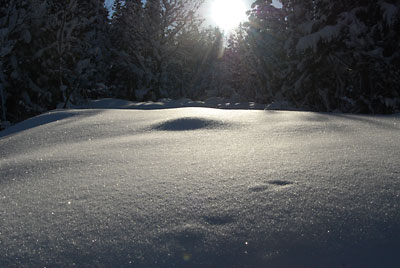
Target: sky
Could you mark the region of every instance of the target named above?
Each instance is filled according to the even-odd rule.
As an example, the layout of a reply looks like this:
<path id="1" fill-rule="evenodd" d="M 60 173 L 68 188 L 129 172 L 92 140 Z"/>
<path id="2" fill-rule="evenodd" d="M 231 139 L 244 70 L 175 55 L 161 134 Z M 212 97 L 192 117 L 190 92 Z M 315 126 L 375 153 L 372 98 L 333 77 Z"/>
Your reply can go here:
<path id="1" fill-rule="evenodd" d="M 204 26 L 206 26 L 210 25 L 215 26 L 215 23 L 211 17 L 211 11 L 212 3 L 216 0 L 205 0 L 205 2 L 201 8 L 200 11 L 201 14 L 203 14 L 205 19 Z M 255 0 L 242 0 L 245 5 L 246 5 L 247 9 L 250 9 L 253 2 L 255 2 Z M 273 0 L 273 4 L 277 6 L 281 5 L 280 4 L 278 0 Z"/>
<path id="2" fill-rule="evenodd" d="M 205 0 L 205 2 L 201 8 L 200 12 L 204 15 L 205 19 L 204 26 L 206 26 L 210 25 L 215 26 L 215 22 L 209 17 L 209 14 L 211 14 L 211 5 L 214 0 Z M 248 8 L 249 10 L 251 6 L 251 5 L 255 0 L 243 0 L 243 1 Z M 111 8 L 113 4 L 114 0 L 106 0 L 106 6 Z M 277 0 L 273 0 L 273 4 L 279 7 L 280 5 L 279 1 Z"/>

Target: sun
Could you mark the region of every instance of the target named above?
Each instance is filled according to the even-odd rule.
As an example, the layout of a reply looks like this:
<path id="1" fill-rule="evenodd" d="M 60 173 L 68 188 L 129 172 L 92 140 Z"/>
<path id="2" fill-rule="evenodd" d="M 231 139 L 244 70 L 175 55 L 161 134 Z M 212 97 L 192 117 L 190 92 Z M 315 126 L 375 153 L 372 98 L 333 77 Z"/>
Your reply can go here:
<path id="1" fill-rule="evenodd" d="M 247 17 L 246 14 L 246 7 L 242 0 L 214 0 L 212 4 L 211 11 L 211 16 L 214 21 L 217 25 L 219 27 L 226 32 L 228 32 L 238 26 L 241 22 L 245 21 Z"/>

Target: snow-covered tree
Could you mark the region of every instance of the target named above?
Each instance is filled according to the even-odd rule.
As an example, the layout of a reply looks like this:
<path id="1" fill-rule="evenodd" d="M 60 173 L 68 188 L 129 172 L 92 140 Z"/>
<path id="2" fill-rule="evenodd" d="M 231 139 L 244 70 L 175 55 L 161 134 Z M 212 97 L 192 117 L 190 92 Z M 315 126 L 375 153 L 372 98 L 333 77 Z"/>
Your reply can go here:
<path id="1" fill-rule="evenodd" d="M 83 97 L 96 93 L 92 92 L 103 88 L 105 82 L 106 60 L 105 56 L 107 50 L 105 45 L 107 29 L 107 19 L 108 13 L 104 6 L 104 1 L 97 0 L 87 1 L 70 0 L 66 1 L 53 1 L 48 3 L 46 11 L 48 16 L 40 30 L 40 48 L 36 53 L 34 57 L 44 70 L 47 84 L 53 97 L 53 104 L 59 102 L 63 102 L 65 107 L 70 102 L 77 102 Z"/>
<path id="2" fill-rule="evenodd" d="M 0 10 L 0 87 L 2 118 L 5 121 L 7 113 L 12 121 L 18 120 L 45 110 L 32 100 L 33 95 L 45 95 L 44 90 L 35 87 L 33 81 L 33 76 L 29 71 L 32 66 L 31 57 L 34 47 L 32 35 L 37 20 L 43 16 L 43 4 L 39 1 L 1 1 Z M 30 94 L 31 89 L 34 93 Z"/>
<path id="3" fill-rule="evenodd" d="M 302 1 L 296 0 L 282 0 L 282 9 L 277 9 L 271 6 L 271 1 L 255 1 L 250 13 L 247 42 L 252 46 L 251 51 L 256 56 L 258 79 L 265 87 L 266 101 L 287 100 L 298 107 L 320 111 L 335 111 L 381 113 L 392 112 L 399 109 L 399 72 L 397 67 L 398 61 L 399 33 L 399 1 L 353 1 L 341 0 L 337 1 L 317 0 Z"/>
<path id="4" fill-rule="evenodd" d="M 323 13 L 322 16 L 318 16 L 315 1 L 292 1 L 283 1 L 283 7 L 286 14 L 287 39 L 285 43 L 286 54 L 288 55 L 288 66 L 284 83 L 282 88 L 282 92 L 287 100 L 296 105 L 302 108 L 318 110 L 322 111 L 331 110 L 331 101 L 329 90 L 332 85 L 334 77 L 332 77 L 334 68 L 330 61 L 330 54 L 334 51 L 333 46 L 340 32 L 335 26 L 327 24 L 332 14 Z M 333 8 L 327 12 L 337 12 Z"/>
<path id="5" fill-rule="evenodd" d="M 221 76 L 223 71 L 220 67 L 221 61 L 223 54 L 223 38 L 222 34 L 218 28 L 212 28 L 200 29 L 197 24 L 187 26 L 177 37 L 176 40 L 180 44 L 178 49 L 168 70 L 169 80 L 173 79 L 178 87 L 175 92 L 175 96 L 179 96 L 188 97 L 192 99 L 202 99 L 210 95 L 218 94 L 218 89 L 221 88 L 222 78 Z M 174 84 L 170 84 L 168 88 L 173 88 Z"/>
<path id="6" fill-rule="evenodd" d="M 290 42 L 286 47 L 293 60 L 291 76 L 286 82 L 286 86 L 292 93 L 287 96 L 301 106 L 320 111 L 327 111 L 338 110 L 350 112 L 377 112 L 382 113 L 397 110 L 399 93 L 397 68 L 391 62 L 397 57 L 393 47 L 398 46 L 398 38 L 395 34 L 399 11 L 399 0 L 392 3 L 384 1 L 330 1 L 319 0 L 311 2 L 309 6 L 300 3 L 301 8 L 300 17 L 305 19 L 305 23 L 302 24 L 288 16 L 288 29 L 292 29 Z M 383 55 L 385 50 L 388 56 Z M 389 47 L 393 49 L 384 49 Z"/>
<path id="7" fill-rule="evenodd" d="M 180 46 L 177 36 L 181 33 L 185 26 L 191 23 L 197 23 L 198 25 L 202 22 L 195 15 L 200 6 L 202 5 L 203 1 L 187 0 L 152 0 L 146 1 L 145 10 L 145 26 L 147 50 L 144 52 L 144 56 L 148 59 L 149 67 L 152 73 L 152 80 L 149 88 L 155 98 L 167 97 L 175 90 L 171 88 L 166 88 L 166 84 L 169 78 L 167 70 Z"/>
<path id="8" fill-rule="evenodd" d="M 115 1 L 114 12 L 111 23 L 111 32 L 114 58 L 111 73 L 111 79 L 116 82 L 114 90 L 118 96 L 124 96 L 130 99 L 148 100 L 181 95 L 179 88 L 183 87 L 177 84 L 181 82 L 176 74 L 180 73 L 176 68 L 182 66 L 178 59 L 183 52 L 182 43 L 191 30 L 199 26 L 201 22 L 195 14 L 203 1 L 185 0 L 149 0 L 144 4 L 139 0 L 132 0 L 128 1 Z"/>
<path id="9" fill-rule="evenodd" d="M 277 99 L 281 98 L 280 91 L 283 78 L 285 74 L 284 70 L 286 66 L 286 55 L 284 49 L 284 44 L 288 37 L 287 20 L 285 9 L 279 9 L 272 5 L 272 1 L 255 1 L 252 6 L 252 10 L 249 13 L 249 22 L 246 24 L 247 28 L 247 35 L 245 38 L 248 48 L 244 50 L 247 55 L 246 59 L 251 60 L 250 66 L 254 69 L 247 71 L 254 74 L 251 74 L 253 80 L 256 76 L 262 89 L 254 89 L 253 93 L 258 101 L 271 102 Z"/>
<path id="10" fill-rule="evenodd" d="M 109 29 L 108 10 L 106 9 L 104 0 L 87 0 L 80 2 L 79 7 L 81 21 L 79 29 L 80 33 L 80 40 L 82 49 L 80 62 L 78 64 L 78 73 L 81 77 L 78 95 L 85 98 L 96 98 L 109 95 L 106 83 L 108 82 L 109 71 L 110 52 Z"/>
<path id="11" fill-rule="evenodd" d="M 229 36 L 223 57 L 223 65 L 226 71 L 225 82 L 244 100 L 249 100 L 253 101 L 259 98 L 264 90 L 264 84 L 262 84 L 262 80 L 259 75 L 263 75 L 265 73 L 259 68 L 259 61 L 253 52 L 253 48 L 250 44 L 247 28 L 241 25 L 238 29 Z"/>
<path id="12" fill-rule="evenodd" d="M 126 98 L 131 100 L 142 99 L 141 92 L 147 92 L 142 88 L 146 88 L 151 78 L 151 73 L 144 57 L 145 41 L 146 38 L 144 30 L 145 23 L 143 5 L 140 0 L 133 0 L 129 1 L 116 1 L 114 4 L 114 11 L 111 22 L 110 37 L 112 45 L 112 53 L 110 75 L 110 83 L 115 95 L 120 98 Z"/>
<path id="13" fill-rule="evenodd" d="M 400 47 L 400 38 L 398 34 L 400 29 L 400 1 L 358 1 L 357 5 L 349 6 L 348 9 L 340 14 L 337 23 L 345 34 L 343 41 L 344 46 L 338 48 L 338 59 L 347 70 L 345 82 L 345 86 L 342 90 L 346 93 L 341 94 L 345 99 L 347 103 L 347 110 L 354 112 L 383 113 L 389 113 L 400 109 L 400 72 L 398 66 L 400 59 L 399 49 Z M 351 107 L 358 107 L 355 109 Z"/>

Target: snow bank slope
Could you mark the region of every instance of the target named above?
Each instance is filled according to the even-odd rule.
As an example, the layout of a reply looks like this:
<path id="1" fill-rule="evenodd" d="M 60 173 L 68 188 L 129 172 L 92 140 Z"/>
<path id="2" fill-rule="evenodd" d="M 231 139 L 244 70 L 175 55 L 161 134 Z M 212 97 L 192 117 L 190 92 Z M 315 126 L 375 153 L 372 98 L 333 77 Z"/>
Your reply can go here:
<path id="1" fill-rule="evenodd" d="M 400 168 L 399 117 L 346 116 L 299 112 L 237 111 L 202 108 L 181 108 L 165 110 L 85 110 L 61 111 L 43 115 L 42 121 L 48 123 L 0 138 L 0 267 L 55 267 L 76 265 L 80 267 L 263 267 L 397 267 L 399 262 L 400 236 Z"/>

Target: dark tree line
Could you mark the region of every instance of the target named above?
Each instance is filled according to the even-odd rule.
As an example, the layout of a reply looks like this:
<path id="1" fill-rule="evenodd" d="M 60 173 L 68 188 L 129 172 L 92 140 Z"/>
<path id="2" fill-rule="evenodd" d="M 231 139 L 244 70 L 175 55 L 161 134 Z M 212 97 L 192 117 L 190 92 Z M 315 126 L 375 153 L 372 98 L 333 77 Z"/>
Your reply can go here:
<path id="1" fill-rule="evenodd" d="M 274 7 L 271 0 L 259 0 L 255 1 L 249 14 L 249 21 L 230 38 L 228 50 L 232 77 L 229 81 L 234 88 L 245 95 L 267 103 L 274 102 L 288 102 L 292 107 L 318 111 L 338 111 L 356 113 L 391 113 L 400 111 L 400 27 L 400 0 L 365 0 L 361 1 L 345 0 L 332 1 L 324 0 L 282 0 L 282 10 Z"/>
<path id="2" fill-rule="evenodd" d="M 90 0 L 47 1 L 39 0 L 24 1 L 20 0 L 3 0 L 0 9 L 0 65 L 1 69 L 0 84 L 4 105 L 2 110 L 10 121 L 17 121 L 53 108 L 59 103 L 75 102 L 82 98 L 94 97 L 106 87 L 104 79 L 107 75 L 108 69 L 106 56 L 109 50 L 106 35 L 108 31 L 108 13 L 102 1 Z"/>
<path id="3" fill-rule="evenodd" d="M 115 0 L 112 16 L 105 7 L 104 0 L 0 0 L 0 103 L 2 120 L 18 121 L 54 108 L 102 97 L 114 97 L 138 101 L 165 98 L 182 98 L 203 99 L 215 96 L 232 98 L 238 101 L 254 101 L 266 103 L 284 103 L 290 107 L 319 111 L 338 111 L 360 113 L 387 113 L 400 112 L 400 0 L 337 1 L 317 0 L 281 0 L 282 8 L 273 7 L 271 0 L 256 0 L 248 12 L 249 20 L 227 38 L 216 28 L 204 28 L 197 12 L 203 1 L 193 0 L 148 0 L 145 4 L 140 0 Z"/>
<path id="4" fill-rule="evenodd" d="M 202 21 L 196 14 L 203 1 L 193 0 L 148 0 L 145 5 L 141 0 L 115 0 L 112 17 L 105 6 L 104 0 L 70 0 L 62 1 L 30 0 L 1 0 L 0 13 L 0 84 L 2 120 L 18 121 L 54 108 L 82 102 L 88 99 L 104 97 L 115 97 L 133 100 L 154 100 L 162 98 L 177 98 L 181 97 L 200 98 L 215 84 L 214 79 L 209 78 L 218 59 L 216 55 L 222 43 L 222 36 L 218 29 L 204 29 L 201 25 Z"/>

